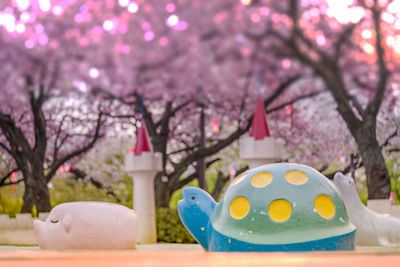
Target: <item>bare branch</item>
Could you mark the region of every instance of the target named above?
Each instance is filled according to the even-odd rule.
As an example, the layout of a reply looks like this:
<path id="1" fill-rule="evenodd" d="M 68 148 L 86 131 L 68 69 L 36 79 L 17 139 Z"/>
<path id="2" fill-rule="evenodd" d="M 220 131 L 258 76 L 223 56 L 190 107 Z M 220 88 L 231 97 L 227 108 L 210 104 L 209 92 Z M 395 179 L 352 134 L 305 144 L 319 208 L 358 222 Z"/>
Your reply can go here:
<path id="1" fill-rule="evenodd" d="M 5 186 L 13 185 L 18 184 L 24 181 L 24 179 L 20 179 L 14 182 L 5 182 L 1 184 L 0 182 L 0 187 Z"/>
<path id="2" fill-rule="evenodd" d="M 398 136 L 399 132 L 399 128 L 397 126 L 394 132 L 393 130 L 393 133 L 390 134 L 381 145 L 380 144 L 381 149 L 389 145 L 391 140 L 395 137 Z M 390 149 L 389 151 L 391 151 Z"/>
<path id="3" fill-rule="evenodd" d="M 361 159 L 358 154 L 352 156 L 353 158 L 357 158 L 354 167 L 352 164 L 354 163 L 351 163 L 342 169 L 340 171 L 343 173 L 348 173 L 361 167 L 364 165 Z M 328 179 L 333 180 L 334 176 L 337 172 L 338 171 L 334 171 L 334 172 L 323 175 L 326 176 Z"/>
<path id="4" fill-rule="evenodd" d="M 185 147 L 185 148 L 174 151 L 167 154 L 169 156 L 183 152 L 191 151 L 200 146 L 198 145 L 200 144 L 195 144 L 197 145 L 189 146 Z"/>
<path id="5" fill-rule="evenodd" d="M 19 168 L 14 168 L 14 169 L 10 171 L 0 179 L 0 186 L 4 185 L 5 182 L 12 174 L 13 173 L 19 170 Z"/>
<path id="6" fill-rule="evenodd" d="M 281 84 L 279 86 L 274 92 L 273 94 L 266 99 L 265 98 L 264 105 L 266 107 L 267 107 L 274 101 L 293 84 L 303 77 L 300 75 L 296 75 L 292 77 L 291 77 L 287 80 Z"/>
<path id="7" fill-rule="evenodd" d="M 178 181 L 178 183 L 176 183 L 174 187 L 175 189 L 176 190 L 183 187 L 184 186 L 198 177 L 198 173 L 196 171 L 188 176 Z M 217 158 L 207 162 L 206 165 L 206 170 L 213 164 L 221 159 L 219 158 Z"/>
<path id="8" fill-rule="evenodd" d="M 9 148 L 4 143 L 0 142 L 0 147 L 6 151 L 8 153 L 13 156 L 14 156 L 13 151 Z"/>
<path id="9" fill-rule="evenodd" d="M 164 113 L 162 117 L 159 121 L 155 123 L 155 126 L 157 129 L 160 125 L 161 127 L 160 133 L 165 133 L 169 132 L 168 127 L 170 119 L 172 115 L 172 101 L 168 101 L 164 109 Z"/>
<path id="10" fill-rule="evenodd" d="M 316 91 L 308 94 L 302 95 L 290 101 L 288 101 L 277 106 L 266 110 L 267 113 L 271 113 L 279 110 L 283 108 L 288 105 L 293 104 L 302 100 L 309 98 L 311 98 L 326 92 L 326 90 L 319 90 L 321 91 Z"/>
<path id="11" fill-rule="evenodd" d="M 251 116 L 247 121 L 246 127 L 242 128 L 238 127 L 237 129 L 224 139 L 220 139 L 218 142 L 211 145 L 207 147 L 197 150 L 190 154 L 180 161 L 180 163 L 174 165 L 175 169 L 173 173 L 170 177 L 172 184 L 176 183 L 189 165 L 200 158 L 204 158 L 212 155 L 218 152 L 231 144 L 238 139 L 250 129 L 253 116 Z M 280 85 L 274 92 L 278 91 L 281 93 L 274 93 L 264 101 L 267 105 L 273 102 L 277 97 L 291 86 L 295 82 L 300 78 L 298 77 L 292 77 L 285 82 Z"/>
<path id="12" fill-rule="evenodd" d="M 104 190 L 107 194 L 115 198 L 117 202 L 121 202 L 121 200 L 118 196 L 114 191 L 111 186 L 106 186 L 102 183 L 91 176 L 89 176 L 89 182 L 94 185 L 96 188 Z M 83 180 L 84 179 L 88 176 L 85 172 L 77 168 L 71 168 L 70 173 L 73 173 L 76 180 L 81 179 Z"/>
<path id="13" fill-rule="evenodd" d="M 133 97 L 134 92 L 136 92 L 136 89 L 129 93 L 123 96 L 118 96 L 114 94 L 111 93 L 103 88 L 99 87 L 93 87 L 91 91 L 94 95 L 100 94 L 102 95 L 104 99 L 111 100 L 116 100 L 128 106 L 134 105 L 136 104 L 136 100 L 134 101 L 128 101 L 125 99 L 130 99 L 128 98 Z"/>
<path id="14" fill-rule="evenodd" d="M 205 148 L 197 150 L 190 154 L 180 161 L 180 163 L 175 165 L 175 169 L 173 173 L 170 177 L 173 185 L 179 180 L 179 178 L 184 172 L 189 165 L 193 162 L 198 160 L 198 159 L 213 155 L 219 151 L 226 147 L 232 143 L 245 133 L 247 132 L 250 127 L 250 123 L 249 125 L 243 129 L 239 127 L 236 131 L 232 132 L 229 136 L 224 139 L 222 139 L 217 143 Z"/>
<path id="15" fill-rule="evenodd" d="M 179 111 L 190 104 L 191 103 L 194 101 L 191 99 L 189 100 L 188 100 L 184 102 L 172 109 L 171 113 L 173 114 L 171 115 L 174 115 Z"/>
<path id="16" fill-rule="evenodd" d="M 361 21 L 355 24 L 351 24 L 347 26 L 345 26 L 344 30 L 340 33 L 338 38 L 335 44 L 334 45 L 334 57 L 337 61 L 340 57 L 342 48 L 345 42 L 350 39 L 355 29 L 360 23 L 363 20 L 359 20 Z"/>
<path id="17" fill-rule="evenodd" d="M 53 163 L 49 169 L 49 171 L 46 175 L 45 177 L 47 182 L 54 176 L 59 166 L 63 165 L 63 164 L 74 157 L 86 152 L 93 147 L 96 142 L 100 137 L 101 139 L 100 130 L 103 123 L 102 116 L 103 118 L 103 114 L 101 111 L 98 116 L 98 118 L 96 124 L 95 132 L 90 142 L 81 148 L 74 151 L 66 155 L 62 158 L 57 161 L 53 162 Z"/>
<path id="18" fill-rule="evenodd" d="M 62 146 L 58 146 L 58 142 L 62 129 L 63 124 L 66 118 L 70 116 L 68 115 L 64 115 L 61 120 L 59 124 L 59 126 L 56 133 L 56 137 L 54 143 L 53 160 L 55 161 L 57 160 L 59 147 L 61 147 Z"/>
<path id="19" fill-rule="evenodd" d="M 378 59 L 379 74 L 379 78 L 378 82 L 376 86 L 376 92 L 374 97 L 372 101 L 367 104 L 366 113 L 376 116 L 378 113 L 383 100 L 386 87 L 389 76 L 390 75 L 386 65 L 385 58 L 385 53 L 384 49 L 382 45 L 383 34 L 381 28 L 380 19 L 381 21 L 381 12 L 378 7 L 377 1 L 375 1 L 374 6 L 371 10 L 373 19 L 373 23 L 375 31 L 376 38 L 375 47 Z"/>
<path id="20" fill-rule="evenodd" d="M 354 95 L 349 95 L 349 98 L 352 104 L 356 109 L 358 113 L 359 113 L 362 118 L 364 115 L 365 110 L 363 109 L 356 96 Z"/>

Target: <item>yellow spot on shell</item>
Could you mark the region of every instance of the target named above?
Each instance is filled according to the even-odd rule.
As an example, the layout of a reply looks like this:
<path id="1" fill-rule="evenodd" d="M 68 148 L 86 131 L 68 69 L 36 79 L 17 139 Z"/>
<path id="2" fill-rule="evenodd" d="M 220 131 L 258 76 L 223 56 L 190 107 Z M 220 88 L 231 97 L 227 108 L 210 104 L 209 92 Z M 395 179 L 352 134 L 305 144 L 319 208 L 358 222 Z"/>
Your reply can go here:
<path id="1" fill-rule="evenodd" d="M 335 214 L 335 206 L 333 201 L 330 196 L 326 195 L 319 195 L 315 200 L 314 202 L 317 213 L 322 217 L 326 219 L 331 219 Z"/>
<path id="2" fill-rule="evenodd" d="M 300 171 L 290 171 L 286 173 L 285 176 L 286 181 L 292 184 L 296 185 L 300 185 L 304 184 L 308 181 L 308 177 L 304 172 Z"/>
<path id="3" fill-rule="evenodd" d="M 232 182 L 232 186 L 236 185 L 238 184 L 246 178 L 247 174 L 248 173 L 244 173 L 235 178 Z"/>
<path id="4" fill-rule="evenodd" d="M 271 219 L 277 222 L 283 222 L 289 219 L 291 215 L 292 211 L 292 207 L 289 201 L 282 199 L 272 201 L 269 207 L 269 215 Z"/>
<path id="5" fill-rule="evenodd" d="M 233 218 L 237 219 L 241 219 L 245 217 L 248 213 L 250 209 L 250 204 L 248 200 L 244 197 L 241 196 L 236 198 L 231 202 L 230 207 L 230 214 Z"/>
<path id="6" fill-rule="evenodd" d="M 251 184 L 255 187 L 260 188 L 264 187 L 268 185 L 272 182 L 273 178 L 273 176 L 271 173 L 267 172 L 262 172 L 254 175 L 251 180 Z"/>

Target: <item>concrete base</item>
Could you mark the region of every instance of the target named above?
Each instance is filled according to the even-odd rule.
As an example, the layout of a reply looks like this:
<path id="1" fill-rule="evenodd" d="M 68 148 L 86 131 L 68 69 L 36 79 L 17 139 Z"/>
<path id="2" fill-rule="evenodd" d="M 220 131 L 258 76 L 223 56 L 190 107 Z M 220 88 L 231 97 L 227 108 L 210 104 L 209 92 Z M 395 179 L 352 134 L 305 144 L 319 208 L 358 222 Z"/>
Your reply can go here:
<path id="1" fill-rule="evenodd" d="M 5 230 L 0 230 L 0 244 L 5 245 L 20 245 L 18 246 L 24 245 L 37 246 L 37 243 L 34 234 L 33 229 L 27 229 L 23 230 L 11 230 L 3 231 Z"/>
<path id="2" fill-rule="evenodd" d="M 17 246 L 26 245 L 37 245 L 33 230 L 33 220 L 37 218 L 32 218 L 31 214 L 17 214 L 15 218 L 9 218 L 9 216 L 4 214 L 0 216 L 0 245 L 19 245 Z M 45 221 L 49 213 L 41 213 L 38 219 Z"/>

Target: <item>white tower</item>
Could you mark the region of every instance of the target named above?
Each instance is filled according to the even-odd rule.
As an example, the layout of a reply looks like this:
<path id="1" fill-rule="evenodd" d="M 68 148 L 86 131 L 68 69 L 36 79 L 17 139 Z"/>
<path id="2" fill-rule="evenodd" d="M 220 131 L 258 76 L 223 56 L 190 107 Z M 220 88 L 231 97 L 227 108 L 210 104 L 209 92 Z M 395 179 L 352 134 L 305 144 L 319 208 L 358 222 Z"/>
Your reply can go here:
<path id="1" fill-rule="evenodd" d="M 266 164 L 280 161 L 284 156 L 285 152 L 283 144 L 278 140 L 271 137 L 269 131 L 263 104 L 261 98 L 259 98 L 257 104 L 256 111 L 255 111 L 250 132 L 240 139 L 239 143 L 240 151 L 240 158 L 248 162 L 249 168 L 254 168 Z"/>
<path id="2" fill-rule="evenodd" d="M 144 124 L 144 122 L 138 131 L 136 144 L 134 154 L 130 153 L 125 155 L 125 170 L 130 174 L 133 179 L 133 208 L 137 214 L 138 218 L 138 231 L 137 242 L 141 244 L 149 244 L 157 242 L 156 226 L 154 180 L 156 173 L 162 170 L 162 157 L 160 153 L 153 153 L 149 143 L 146 129 Z"/>

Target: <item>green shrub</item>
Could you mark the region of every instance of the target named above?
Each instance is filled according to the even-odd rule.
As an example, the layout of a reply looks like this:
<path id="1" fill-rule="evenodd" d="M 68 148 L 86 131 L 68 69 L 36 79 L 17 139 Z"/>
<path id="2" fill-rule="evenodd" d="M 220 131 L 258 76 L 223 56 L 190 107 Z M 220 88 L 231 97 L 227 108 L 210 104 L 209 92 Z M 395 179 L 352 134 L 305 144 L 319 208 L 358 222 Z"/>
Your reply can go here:
<path id="1" fill-rule="evenodd" d="M 105 191 L 97 188 L 91 184 L 87 184 L 81 180 L 78 180 L 66 178 L 54 178 L 51 183 L 52 185 L 49 190 L 50 194 L 50 200 L 52 207 L 62 203 L 68 202 L 79 201 L 102 201 L 115 202 L 115 199 L 107 195 Z"/>
<path id="2" fill-rule="evenodd" d="M 158 242 L 177 243 L 196 243 L 195 239 L 191 235 L 186 229 L 181 222 L 178 213 L 176 209 L 172 208 L 158 208 L 156 212 L 157 224 L 157 232 Z"/>
<path id="3" fill-rule="evenodd" d="M 13 217 L 17 216 L 15 215 L 20 212 L 23 204 L 23 200 L 22 200 L 24 188 L 22 184 L 15 185 L 15 189 L 13 189 L 9 186 L 0 188 L 0 214 L 7 214 L 12 217 Z"/>

